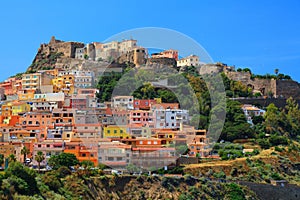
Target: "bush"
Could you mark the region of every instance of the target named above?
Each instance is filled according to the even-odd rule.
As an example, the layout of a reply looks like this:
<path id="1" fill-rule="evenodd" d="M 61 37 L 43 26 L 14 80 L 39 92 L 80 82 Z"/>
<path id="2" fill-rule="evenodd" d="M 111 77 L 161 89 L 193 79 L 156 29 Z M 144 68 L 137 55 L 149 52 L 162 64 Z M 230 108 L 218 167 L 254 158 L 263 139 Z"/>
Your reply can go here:
<path id="1" fill-rule="evenodd" d="M 226 178 L 226 174 L 222 171 L 221 171 L 217 173 L 214 173 L 213 175 L 214 177 L 220 179 L 225 179 Z"/>
<path id="2" fill-rule="evenodd" d="M 275 146 L 275 151 L 282 152 L 283 150 L 283 149 L 277 146 Z"/>
<path id="3" fill-rule="evenodd" d="M 282 136 L 277 136 L 275 135 L 270 137 L 270 142 L 273 146 L 280 145 L 287 145 L 288 143 L 288 139 L 286 137 Z"/>
<path id="4" fill-rule="evenodd" d="M 265 149 L 269 149 L 271 145 L 268 139 L 258 139 L 257 142 L 261 147 L 261 148 Z"/>
<path id="5" fill-rule="evenodd" d="M 231 199 L 238 200 L 242 200 L 246 199 L 245 195 L 243 191 L 240 186 L 234 183 L 231 183 L 226 185 L 226 195 L 224 199 Z"/>

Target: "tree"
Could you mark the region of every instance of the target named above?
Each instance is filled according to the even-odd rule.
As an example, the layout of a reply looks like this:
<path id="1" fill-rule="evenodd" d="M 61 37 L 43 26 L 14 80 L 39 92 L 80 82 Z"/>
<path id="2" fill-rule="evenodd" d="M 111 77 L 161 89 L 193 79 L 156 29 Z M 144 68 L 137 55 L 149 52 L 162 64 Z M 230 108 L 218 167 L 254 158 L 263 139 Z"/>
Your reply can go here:
<path id="1" fill-rule="evenodd" d="M 265 120 L 266 131 L 269 133 L 273 133 L 277 132 L 279 125 L 279 111 L 275 104 L 271 103 L 267 108 L 266 112 L 264 116 Z"/>
<path id="2" fill-rule="evenodd" d="M 239 102 L 235 101 L 228 100 L 227 102 L 226 113 L 226 117 L 224 127 L 222 133 L 220 137 L 220 140 L 232 141 L 236 139 L 240 139 L 251 138 L 254 136 L 254 132 L 251 128 L 249 123 L 247 123 L 245 116 L 241 108 L 241 104 Z"/>
<path id="3" fill-rule="evenodd" d="M 286 113 L 287 123 L 288 121 L 287 127 L 285 127 L 286 132 L 288 132 L 290 137 L 295 137 L 298 135 L 300 135 L 299 133 L 300 131 L 300 112 L 298 103 L 291 97 L 290 98 L 286 100 L 285 113 Z"/>
<path id="4" fill-rule="evenodd" d="M 32 195 L 37 193 L 38 191 L 36 179 L 35 180 L 36 175 L 35 171 L 29 168 L 22 165 L 21 163 L 17 162 L 12 162 L 6 170 L 5 172 L 5 176 L 8 180 L 10 187 L 12 186 L 15 190 L 17 192 L 20 194 L 25 195 Z"/>
<path id="5" fill-rule="evenodd" d="M 94 167 L 94 163 L 93 162 L 89 160 L 85 160 L 85 161 L 80 162 L 80 165 L 85 168 L 87 168 Z"/>
<path id="6" fill-rule="evenodd" d="M 279 71 L 280 70 L 276 68 L 274 71 L 276 75 L 277 75 Z"/>
<path id="7" fill-rule="evenodd" d="M 0 154 L 0 168 L 4 163 L 4 155 L 2 154 Z"/>
<path id="8" fill-rule="evenodd" d="M 35 159 L 38 163 L 38 170 L 40 173 L 40 164 L 44 159 L 45 161 L 45 157 L 43 153 L 44 152 L 38 151 L 35 157 Z"/>
<path id="9" fill-rule="evenodd" d="M 25 157 L 23 157 L 23 162 L 25 163 L 27 155 L 30 153 L 29 149 L 24 146 L 21 150 L 21 154 Z"/>
<path id="10" fill-rule="evenodd" d="M 252 117 L 252 120 L 253 124 L 256 124 L 254 125 L 259 124 L 263 123 L 264 119 L 263 116 L 259 116 L 261 115 Z"/>
<path id="11" fill-rule="evenodd" d="M 89 59 L 89 56 L 86 54 L 84 54 L 84 59 L 87 60 Z"/>
<path id="12" fill-rule="evenodd" d="M 71 166 L 75 166 L 79 164 L 79 162 L 75 155 L 70 153 L 62 153 L 58 155 L 51 156 L 48 162 L 49 166 L 53 168 L 53 169 L 57 169 L 61 167 L 62 166 L 68 167 L 70 169 Z"/>
<path id="13" fill-rule="evenodd" d="M 129 173 L 132 173 L 140 171 L 140 168 L 135 165 L 131 163 L 130 163 L 126 166 L 126 170 L 127 169 Z"/>
<path id="14" fill-rule="evenodd" d="M 9 161 L 10 163 L 15 162 L 16 162 L 16 156 L 14 154 L 10 154 L 9 157 Z"/>

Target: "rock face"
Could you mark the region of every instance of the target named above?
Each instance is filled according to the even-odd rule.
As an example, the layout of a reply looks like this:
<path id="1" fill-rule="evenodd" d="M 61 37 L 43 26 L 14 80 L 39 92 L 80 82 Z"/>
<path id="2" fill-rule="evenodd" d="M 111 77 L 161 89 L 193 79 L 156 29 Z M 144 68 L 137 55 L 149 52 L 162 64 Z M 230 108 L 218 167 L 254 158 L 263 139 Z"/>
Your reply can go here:
<path id="1" fill-rule="evenodd" d="M 55 65 L 58 58 L 75 58 L 76 47 L 77 48 L 82 48 L 84 47 L 84 43 L 76 42 L 66 42 L 58 40 L 57 41 L 53 35 L 51 39 L 48 44 L 41 44 L 35 57 L 31 65 L 27 70 L 28 71 L 35 71 L 43 69 L 49 69 L 54 68 Z"/>
<path id="2" fill-rule="evenodd" d="M 257 78 L 251 79 L 251 74 L 248 72 L 225 72 L 228 77 L 228 78 L 233 80 L 242 82 L 245 85 L 252 88 L 254 93 L 256 92 L 260 92 L 263 96 L 267 96 L 271 94 L 275 97 L 280 97 L 287 98 L 292 97 L 295 99 L 300 99 L 300 85 L 298 82 L 291 80 L 283 80 L 267 79 L 263 79 Z"/>

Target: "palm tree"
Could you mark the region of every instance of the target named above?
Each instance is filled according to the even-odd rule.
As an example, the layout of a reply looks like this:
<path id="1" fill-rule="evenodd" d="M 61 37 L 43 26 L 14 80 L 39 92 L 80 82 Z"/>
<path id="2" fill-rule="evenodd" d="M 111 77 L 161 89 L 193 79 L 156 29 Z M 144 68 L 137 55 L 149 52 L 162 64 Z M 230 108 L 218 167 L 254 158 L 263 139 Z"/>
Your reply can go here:
<path id="1" fill-rule="evenodd" d="M 10 154 L 9 157 L 9 162 L 16 162 L 16 156 L 14 154 Z"/>
<path id="2" fill-rule="evenodd" d="M 21 150 L 21 154 L 24 156 L 23 161 L 25 163 L 27 155 L 30 153 L 29 149 L 24 146 Z"/>
<path id="3" fill-rule="evenodd" d="M 40 164 L 45 158 L 44 154 L 42 153 L 44 152 L 38 151 L 35 157 L 35 159 L 38 163 L 38 171 L 40 174 Z"/>

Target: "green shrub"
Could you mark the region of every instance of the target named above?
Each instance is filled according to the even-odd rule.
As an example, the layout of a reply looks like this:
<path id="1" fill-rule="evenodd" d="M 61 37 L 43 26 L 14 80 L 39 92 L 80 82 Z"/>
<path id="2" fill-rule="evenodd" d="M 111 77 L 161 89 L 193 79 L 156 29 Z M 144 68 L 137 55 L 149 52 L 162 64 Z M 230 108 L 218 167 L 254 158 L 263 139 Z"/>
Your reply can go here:
<path id="1" fill-rule="evenodd" d="M 271 136 L 269 140 L 270 140 L 270 142 L 273 146 L 280 145 L 287 145 L 288 143 L 288 139 L 286 137 L 282 136 L 278 136 L 274 135 L 275 136 Z"/>
<path id="2" fill-rule="evenodd" d="M 269 149 L 271 145 L 268 139 L 259 139 L 257 140 L 258 144 L 262 147 L 261 148 L 265 149 Z"/>
<path id="3" fill-rule="evenodd" d="M 275 151 L 282 152 L 283 150 L 283 149 L 277 146 L 275 146 Z"/>

